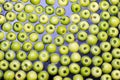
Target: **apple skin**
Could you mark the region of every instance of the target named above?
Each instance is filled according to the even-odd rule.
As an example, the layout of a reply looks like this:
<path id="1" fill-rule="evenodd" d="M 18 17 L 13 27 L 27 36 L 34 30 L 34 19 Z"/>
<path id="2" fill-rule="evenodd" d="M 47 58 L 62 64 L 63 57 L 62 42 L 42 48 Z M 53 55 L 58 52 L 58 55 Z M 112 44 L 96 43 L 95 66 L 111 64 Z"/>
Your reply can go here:
<path id="1" fill-rule="evenodd" d="M 66 34 L 67 31 L 65 26 L 58 26 L 56 31 L 58 31 L 56 32 L 60 35 L 62 35 Z"/>
<path id="2" fill-rule="evenodd" d="M 0 14 L 2 11 L 2 7 L 0 7 Z"/>
<path id="3" fill-rule="evenodd" d="M 14 60 L 10 62 L 9 67 L 12 71 L 18 71 L 20 68 L 20 62 L 18 60 Z"/>
<path id="4" fill-rule="evenodd" d="M 15 77 L 16 80 L 24 80 L 26 76 L 26 73 L 22 70 L 20 70 L 16 72 Z"/>
<path id="5" fill-rule="evenodd" d="M 6 20 L 10 21 L 14 21 L 16 18 L 16 14 L 14 12 L 10 11 L 11 12 L 7 12 L 6 16 Z"/>
<path id="6" fill-rule="evenodd" d="M 80 16 L 77 14 L 72 14 L 70 17 L 71 22 L 76 24 L 80 22 Z"/>
<path id="7" fill-rule="evenodd" d="M 3 15 L 0 15 L 0 25 L 4 23 L 5 23 L 6 19 Z"/>
<path id="8" fill-rule="evenodd" d="M 63 80 L 61 76 L 57 75 L 53 77 L 53 80 Z"/>
<path id="9" fill-rule="evenodd" d="M 0 69 L 4 71 L 5 71 L 9 68 L 9 64 L 7 60 L 1 60 L 0 63 Z"/>
<path id="10" fill-rule="evenodd" d="M 80 11 L 81 9 L 80 5 L 76 3 L 73 3 L 71 7 L 72 12 L 76 13 Z"/>
<path id="11" fill-rule="evenodd" d="M 23 27 L 24 31 L 24 32 L 29 33 L 31 33 L 34 29 L 34 27 L 32 23 L 28 22 L 29 23 L 25 23 Z"/>
<path id="12" fill-rule="evenodd" d="M 3 75 L 3 71 L 1 69 L 0 71 L 0 79 L 2 79 Z"/>
<path id="13" fill-rule="evenodd" d="M 67 16 L 62 16 L 60 19 L 61 24 L 66 25 L 68 25 L 70 22 L 70 18 Z"/>
<path id="14" fill-rule="evenodd" d="M 119 34 L 119 30 L 118 29 L 114 27 L 110 27 L 107 32 L 110 37 L 117 37 Z"/>
<path id="15" fill-rule="evenodd" d="M 3 31 L 8 32 L 12 29 L 12 25 L 8 22 L 7 22 L 3 24 L 2 29 Z"/>
<path id="16" fill-rule="evenodd" d="M 45 34 L 42 38 L 42 42 L 45 44 L 50 44 L 52 41 L 52 36 L 49 34 Z"/>
<path id="17" fill-rule="evenodd" d="M 120 78 L 120 70 L 113 70 L 111 73 L 111 75 L 112 79 L 117 80 L 119 80 Z"/>
<path id="18" fill-rule="evenodd" d="M 32 49 L 32 43 L 30 42 L 25 42 L 24 44 L 23 42 L 22 48 L 23 50 L 28 52 L 29 51 Z"/>
<path id="19" fill-rule="evenodd" d="M 30 0 L 31 3 L 35 5 L 38 5 L 39 4 L 41 0 Z"/>
<path id="20" fill-rule="evenodd" d="M 103 20 L 107 20 L 111 17 L 110 16 L 109 12 L 105 11 L 103 11 L 100 15 L 100 16 Z M 106 15 L 106 16 L 105 17 L 105 15 Z"/>
<path id="21" fill-rule="evenodd" d="M 28 71 L 32 69 L 32 62 L 28 60 L 24 60 L 21 64 L 21 69 L 25 71 Z"/>
<path id="22" fill-rule="evenodd" d="M 79 30 L 78 26 L 77 25 L 73 23 L 73 25 L 72 23 L 69 27 L 69 31 L 74 34 L 76 34 Z"/>
<path id="23" fill-rule="evenodd" d="M 77 2 L 77 0 L 70 0 L 70 2 L 75 3 L 73 2 Z M 67 78 L 68 78 L 68 77 L 67 76 Z"/>
<path id="24" fill-rule="evenodd" d="M 27 55 L 25 51 L 21 50 L 20 49 L 17 53 L 16 57 L 17 59 L 18 60 L 22 62 L 23 61 L 27 58 Z"/>
<path id="25" fill-rule="evenodd" d="M 65 77 L 69 75 L 69 68 L 66 66 L 60 66 L 58 72 L 58 73 L 61 77 Z"/>
<path id="26" fill-rule="evenodd" d="M 64 38 L 62 36 L 58 36 L 54 39 L 54 43 L 58 46 L 62 46 L 64 43 Z"/>
<path id="27" fill-rule="evenodd" d="M 29 22 L 34 23 L 36 23 L 38 20 L 38 16 L 35 14 L 30 14 L 28 18 Z"/>
<path id="28" fill-rule="evenodd" d="M 17 20 L 21 22 L 25 22 L 27 19 L 27 14 L 24 12 L 20 12 L 17 16 Z"/>
<path id="29" fill-rule="evenodd" d="M 74 42 L 75 38 L 74 34 L 70 33 L 69 33 L 65 35 L 65 41 L 69 43 L 70 43 Z"/>
<path id="30" fill-rule="evenodd" d="M 13 2 L 17 2 L 19 0 L 10 0 Z"/>
<path id="31" fill-rule="evenodd" d="M 46 51 L 41 51 L 39 55 L 39 60 L 43 62 L 47 62 L 49 59 L 49 53 Z"/>
<path id="32" fill-rule="evenodd" d="M 87 39 L 87 43 L 90 45 L 94 45 L 97 44 L 98 39 L 97 38 L 96 36 L 92 35 L 88 35 Z"/>
<path id="33" fill-rule="evenodd" d="M 55 26 L 52 24 L 48 24 L 46 27 L 46 32 L 49 34 L 53 34 L 55 31 Z"/>
<path id="34" fill-rule="evenodd" d="M 16 40 L 16 34 L 13 32 L 8 32 L 6 36 L 7 40 L 12 41 Z"/>
<path id="35" fill-rule="evenodd" d="M 110 3 L 114 5 L 118 4 L 119 2 L 119 0 L 110 0 Z"/>
<path id="36" fill-rule="evenodd" d="M 46 14 L 42 14 L 44 15 L 41 15 L 39 19 L 40 23 L 45 24 L 49 21 L 48 15 Z"/>
<path id="37" fill-rule="evenodd" d="M 101 50 L 106 52 L 110 51 L 111 47 L 110 43 L 106 41 L 107 42 L 101 42 L 100 47 Z"/>
<path id="38" fill-rule="evenodd" d="M 1 42 L 0 47 L 2 51 L 7 51 L 10 47 L 10 41 L 6 40 L 5 40 Z M 5 46 L 4 47 L 4 45 L 5 45 Z"/>
<path id="39" fill-rule="evenodd" d="M 14 80 L 15 73 L 12 71 L 10 70 L 6 70 L 8 71 L 5 71 L 4 75 L 4 79 L 7 80 Z"/>
<path id="40" fill-rule="evenodd" d="M 32 42 L 36 42 L 37 41 L 39 37 L 38 33 L 36 33 L 34 32 L 30 34 L 30 41 Z"/>
<path id="41" fill-rule="evenodd" d="M 60 63 L 64 66 L 66 66 L 70 64 L 70 57 L 67 55 L 62 55 L 60 59 Z"/>
<path id="42" fill-rule="evenodd" d="M 106 62 L 102 64 L 102 72 L 107 74 L 111 72 L 112 70 L 112 65 L 108 63 L 106 63 Z"/>
<path id="43" fill-rule="evenodd" d="M 100 30 L 104 31 L 108 30 L 109 26 L 108 22 L 106 21 L 101 21 L 99 24 L 99 26 Z"/>
<path id="44" fill-rule="evenodd" d="M 115 58 L 119 59 L 120 57 L 120 48 L 114 48 L 112 51 L 112 56 Z"/>
<path id="45" fill-rule="evenodd" d="M 0 4 L 4 4 L 5 2 L 5 0 L 0 0 Z"/>
<path id="46" fill-rule="evenodd" d="M 98 47 L 100 46 L 94 45 L 92 47 L 91 45 L 91 50 L 90 50 L 92 54 L 92 55 L 96 56 L 100 54 L 101 53 L 101 49 Z"/>
<path id="47" fill-rule="evenodd" d="M 48 73 L 51 75 L 56 75 L 58 71 L 58 69 L 56 65 L 52 63 L 53 64 L 49 64 L 47 68 Z"/>
<path id="48" fill-rule="evenodd" d="M 115 48 L 118 48 L 120 46 L 120 42 L 119 38 L 118 38 L 114 37 L 116 38 L 111 38 L 110 41 L 111 46 Z"/>
<path id="49" fill-rule="evenodd" d="M 91 72 L 90 68 L 88 67 L 82 67 L 81 70 L 81 76 L 82 74 L 85 78 L 86 77 L 90 76 Z"/>
<path id="50" fill-rule="evenodd" d="M 41 61 L 38 61 L 34 62 L 33 66 L 33 70 L 37 72 L 39 72 L 43 70 L 44 66 L 42 62 Z"/>
<path id="51" fill-rule="evenodd" d="M 49 53 L 53 53 L 56 52 L 57 48 L 58 47 L 54 44 L 49 44 L 46 48 L 46 49 Z"/>
<path id="52" fill-rule="evenodd" d="M 25 5 L 24 11 L 27 13 L 32 13 L 34 10 L 34 8 L 32 4 L 29 4 Z"/>
<path id="53" fill-rule="evenodd" d="M 85 0 L 80 0 L 80 6 L 85 7 L 86 7 L 90 4 L 90 0 L 84 1 Z"/>
<path id="54" fill-rule="evenodd" d="M 73 76 L 73 80 L 84 80 L 83 76 L 81 74 L 77 74 Z"/>
<path id="55" fill-rule="evenodd" d="M 92 59 L 93 65 L 96 66 L 100 66 L 103 62 L 103 61 L 102 57 L 98 56 L 94 56 Z"/>
<path id="56" fill-rule="evenodd" d="M 49 5 L 54 5 L 56 1 L 57 0 L 46 0 L 46 3 Z"/>
<path id="57" fill-rule="evenodd" d="M 87 19 L 85 20 L 89 19 L 90 15 L 90 11 L 88 10 L 84 10 L 80 12 L 82 13 L 80 15 L 83 19 Z"/>
<path id="58" fill-rule="evenodd" d="M 36 24 L 35 27 L 35 31 L 40 34 L 42 34 L 44 31 L 45 30 L 43 25 L 41 24 Z"/>
<path id="59" fill-rule="evenodd" d="M 5 2 L 3 6 L 6 11 L 11 11 L 13 8 L 13 4 L 10 2 Z"/>
<path id="60" fill-rule="evenodd" d="M 2 31 L 0 31 L 0 37 L 1 35 L 0 40 L 3 40 L 5 35 L 6 34 Z"/>
<path id="61" fill-rule="evenodd" d="M 38 80 L 49 80 L 49 76 L 48 72 L 43 70 L 44 71 L 39 72 L 38 75 Z"/>
<path id="62" fill-rule="evenodd" d="M 81 56 L 80 53 L 76 52 L 74 53 L 72 53 L 70 57 L 72 62 L 79 62 L 81 60 Z"/>
<path id="63" fill-rule="evenodd" d="M 31 50 L 28 55 L 28 60 L 33 61 L 37 60 L 38 58 L 38 52 L 34 50 Z"/>
<path id="64" fill-rule="evenodd" d="M 5 56 L 3 51 L 0 50 L 0 61 L 4 59 L 4 55 Z"/>
<path id="65" fill-rule="evenodd" d="M 120 69 L 120 63 L 119 65 L 120 61 L 119 59 L 113 59 L 111 65 L 112 63 L 112 67 L 115 69 Z"/>
<path id="66" fill-rule="evenodd" d="M 106 0 L 102 1 L 101 1 L 99 5 L 100 5 L 100 9 L 104 11 L 108 10 L 109 6 L 110 8 L 110 3 L 109 5 L 108 1 L 104 1 Z M 105 5 L 104 6 L 104 4 L 105 4 Z"/>
<path id="67" fill-rule="evenodd" d="M 60 54 L 64 55 L 69 53 L 69 50 L 67 46 L 63 45 L 62 44 L 59 48 L 59 50 Z"/>
<path id="68" fill-rule="evenodd" d="M 104 31 L 100 31 L 102 32 L 99 32 L 97 36 L 100 41 L 106 41 L 108 38 L 108 36 L 106 32 Z"/>
<path id="69" fill-rule="evenodd" d="M 20 12 L 24 9 L 24 5 L 21 3 L 17 3 L 16 5 L 15 3 L 14 9 L 15 11 Z"/>
<path id="70" fill-rule="evenodd" d="M 96 2 L 90 2 L 89 9 L 91 12 L 97 12 L 99 9 L 99 4 Z M 93 8 L 93 6 L 94 6 L 94 7 Z"/>
<path id="71" fill-rule="evenodd" d="M 118 14 L 119 10 L 119 8 L 117 6 L 113 5 L 109 7 L 109 10 L 108 10 L 111 15 L 115 15 Z"/>
<path id="72" fill-rule="evenodd" d="M 112 77 L 108 74 L 104 74 L 101 76 L 101 80 L 107 80 L 105 79 L 112 80 Z"/>
<path id="73" fill-rule="evenodd" d="M 62 80 L 72 80 L 70 77 L 66 77 Z"/>
<path id="74" fill-rule="evenodd" d="M 73 74 L 78 74 L 80 71 L 80 66 L 76 63 L 71 63 L 69 66 L 69 71 Z"/>
<path id="75" fill-rule="evenodd" d="M 86 43 L 84 43 L 80 45 L 79 50 L 82 54 L 88 54 L 90 50 L 90 46 Z"/>
<path id="76" fill-rule="evenodd" d="M 115 27 L 117 27 L 120 22 L 118 18 L 114 16 L 112 16 L 111 18 L 110 16 L 109 22 L 110 26 Z"/>
<path id="77" fill-rule="evenodd" d="M 15 59 L 15 55 L 16 56 L 14 51 L 12 50 L 8 50 L 5 55 L 5 59 L 9 61 L 11 61 Z"/>
<path id="78" fill-rule="evenodd" d="M 29 71 L 27 74 L 27 80 L 36 80 L 37 78 L 37 73 L 34 71 Z"/>
<path id="79" fill-rule="evenodd" d="M 50 56 L 50 60 L 52 64 L 53 63 L 57 64 L 60 60 L 60 56 L 56 53 L 52 53 Z"/>
<path id="80" fill-rule="evenodd" d="M 58 4 L 61 6 L 67 6 L 69 1 L 70 0 L 58 0 Z"/>
<path id="81" fill-rule="evenodd" d="M 81 41 L 85 41 L 87 38 L 88 34 L 84 31 L 79 31 L 77 34 L 78 40 Z"/>
<path id="82" fill-rule="evenodd" d="M 36 42 L 34 45 L 34 49 L 37 51 L 42 51 L 43 50 L 45 46 L 44 46 L 43 42 Z"/>
<path id="83" fill-rule="evenodd" d="M 93 77 L 94 76 L 95 78 L 99 78 L 102 74 L 102 71 L 100 67 L 92 67 L 91 73 Z"/>
<path id="84" fill-rule="evenodd" d="M 64 8 L 62 7 L 57 7 L 55 11 L 55 12 L 57 16 L 61 16 L 65 15 L 66 12 Z"/>
<path id="85" fill-rule="evenodd" d="M 94 13 L 92 14 L 91 14 L 90 18 L 92 22 L 92 23 L 96 24 L 100 22 L 100 15 L 98 13 Z"/>
<path id="86" fill-rule="evenodd" d="M 54 25 L 57 25 L 59 22 L 59 17 L 57 16 L 52 16 L 50 19 L 50 23 Z"/>
<path id="87" fill-rule="evenodd" d="M 11 47 L 12 50 L 15 51 L 19 51 L 21 49 L 21 45 L 20 42 L 12 42 Z"/>
<path id="88" fill-rule="evenodd" d="M 105 63 L 106 62 L 111 62 L 113 58 L 111 53 L 109 52 L 104 52 L 102 55 L 102 57 Z"/>
<path id="89" fill-rule="evenodd" d="M 44 9 L 42 5 L 37 6 L 35 8 L 35 12 L 38 14 L 42 14 L 44 11 Z"/>
<path id="90" fill-rule="evenodd" d="M 88 56 L 83 56 L 81 59 L 81 61 L 82 65 L 86 66 L 90 66 L 92 62 L 91 58 Z"/>
<path id="91" fill-rule="evenodd" d="M 79 50 L 79 46 L 77 42 L 71 42 L 73 43 L 69 43 L 68 47 L 71 52 L 77 52 Z"/>
<path id="92" fill-rule="evenodd" d="M 81 31 L 85 31 L 88 30 L 89 26 L 89 23 L 86 21 L 80 21 L 78 24 L 78 25 L 81 30 Z"/>

